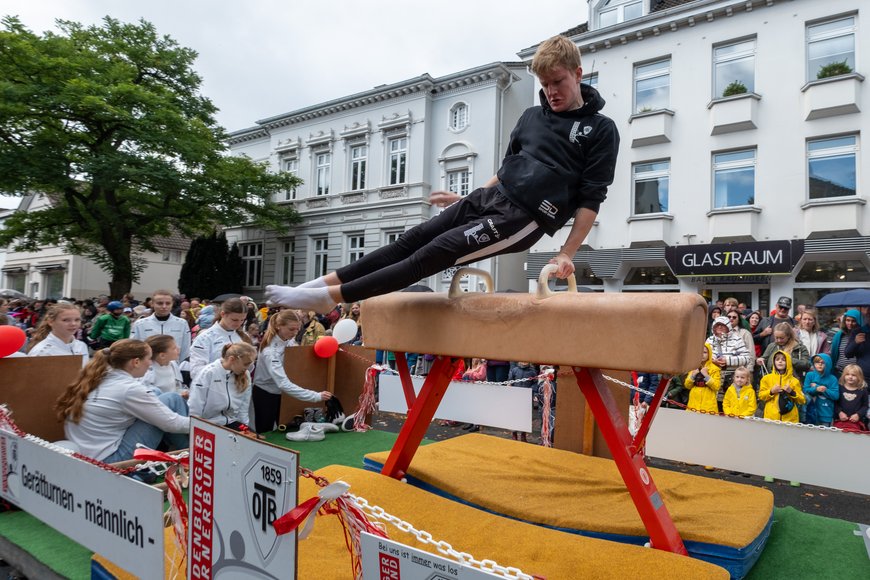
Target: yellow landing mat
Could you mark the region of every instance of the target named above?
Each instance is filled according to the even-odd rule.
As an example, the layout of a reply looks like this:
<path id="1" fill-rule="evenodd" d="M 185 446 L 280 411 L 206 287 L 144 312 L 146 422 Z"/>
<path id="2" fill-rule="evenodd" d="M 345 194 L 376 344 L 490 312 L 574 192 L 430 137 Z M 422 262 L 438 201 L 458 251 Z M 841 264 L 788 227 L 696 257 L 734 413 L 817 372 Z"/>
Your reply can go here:
<path id="1" fill-rule="evenodd" d="M 440 491 L 491 511 L 522 520 L 564 529 L 635 536 L 649 536 L 613 461 L 479 434 L 470 434 L 418 448 L 407 474 Z M 761 535 L 769 521 L 773 508 L 773 495 L 767 489 L 663 470 L 649 469 L 682 539 L 738 548 L 748 546 Z M 366 454 L 366 463 L 384 464 L 390 452 Z"/>
<path id="2" fill-rule="evenodd" d="M 470 553 L 477 559 L 491 559 L 503 566 L 517 567 L 525 573 L 543 576 L 550 580 L 616 578 L 660 578 L 669 580 L 715 578 L 727 579 L 729 575 L 723 568 L 694 559 L 661 551 L 563 533 L 493 515 L 438 496 L 373 472 L 342 466 L 330 466 L 315 472 L 332 482 L 342 480 L 350 484 L 350 492 L 429 533 L 437 540 L 447 541 L 457 550 Z M 299 579 L 351 579 L 350 562 L 339 522 L 335 516 L 319 516 L 312 536 L 299 543 Z M 432 546 L 417 542 L 416 537 L 387 524 L 388 537 L 396 541 L 437 554 Z M 300 486 L 300 502 L 316 494 L 316 486 L 305 478 Z"/>

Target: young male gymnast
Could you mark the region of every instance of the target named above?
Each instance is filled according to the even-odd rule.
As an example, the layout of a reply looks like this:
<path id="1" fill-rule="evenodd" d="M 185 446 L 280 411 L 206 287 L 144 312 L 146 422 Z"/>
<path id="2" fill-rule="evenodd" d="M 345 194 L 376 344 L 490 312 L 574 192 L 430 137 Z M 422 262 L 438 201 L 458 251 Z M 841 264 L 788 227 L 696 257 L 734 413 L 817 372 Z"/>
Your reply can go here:
<path id="1" fill-rule="evenodd" d="M 295 287 L 267 286 L 265 295 L 273 303 L 299 309 L 328 313 L 338 303 L 354 302 L 401 289 L 445 269 L 497 255 L 527 250 L 545 234 L 552 236 L 573 217 L 574 221 L 564 245 L 550 263 L 558 264 L 557 277 L 566 279 L 574 270 L 572 259 L 588 235 L 613 178 L 619 143 L 619 134 L 612 120 L 600 113 L 605 101 L 594 88 L 581 83 L 582 71 L 578 47 L 564 36 L 555 36 L 540 44 L 530 67 L 542 86 L 539 97 L 541 105 L 527 109 L 514 127 L 501 168 L 485 185 L 463 198 L 452 192 L 436 191 L 430 195 L 431 204 L 448 207 L 442 213 L 402 234 L 397 241 L 331 273 Z"/>

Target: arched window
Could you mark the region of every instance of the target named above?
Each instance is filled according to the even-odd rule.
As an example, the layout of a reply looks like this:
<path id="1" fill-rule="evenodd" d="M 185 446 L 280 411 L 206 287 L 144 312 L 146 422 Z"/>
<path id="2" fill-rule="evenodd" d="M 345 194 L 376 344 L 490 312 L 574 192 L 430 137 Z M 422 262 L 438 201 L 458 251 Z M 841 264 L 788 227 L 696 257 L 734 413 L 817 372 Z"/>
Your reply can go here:
<path id="1" fill-rule="evenodd" d="M 469 125 L 469 108 L 467 104 L 461 102 L 456 104 L 450 109 L 449 122 L 449 127 L 452 131 L 457 132 L 464 130 Z"/>

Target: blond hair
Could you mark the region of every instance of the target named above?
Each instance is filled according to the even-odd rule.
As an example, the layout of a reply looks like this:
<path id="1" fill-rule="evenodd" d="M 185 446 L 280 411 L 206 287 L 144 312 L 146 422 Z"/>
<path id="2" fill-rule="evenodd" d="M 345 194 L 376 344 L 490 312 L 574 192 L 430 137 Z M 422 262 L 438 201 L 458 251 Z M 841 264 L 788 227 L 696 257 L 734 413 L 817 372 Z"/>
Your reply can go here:
<path id="1" fill-rule="evenodd" d="M 865 377 L 863 371 L 859 365 L 855 364 L 850 364 L 845 366 L 840 376 L 839 383 L 841 386 L 845 386 L 843 378 L 847 372 L 853 374 L 857 376 L 859 380 L 859 390 L 867 387 Z"/>
<path id="2" fill-rule="evenodd" d="M 121 369 L 130 361 L 139 358 L 145 358 L 150 353 L 150 348 L 144 341 L 133 339 L 123 339 L 114 343 L 109 347 L 97 351 L 92 359 L 80 372 L 76 381 L 68 386 L 62 395 L 58 399 L 55 405 L 55 410 L 58 421 L 70 420 L 78 425 L 82 415 L 84 404 L 89 394 L 98 387 L 110 369 Z"/>
<path id="3" fill-rule="evenodd" d="M 56 320 L 62 311 L 74 310 L 80 313 L 79 307 L 69 303 L 58 303 L 51 306 L 43 317 L 32 336 L 26 352 L 30 352 L 36 345 L 48 337 L 51 330 L 50 324 Z"/>
<path id="4" fill-rule="evenodd" d="M 301 329 L 302 322 L 295 310 L 282 310 L 272 316 L 269 320 L 268 326 L 261 339 L 259 347 L 261 351 L 268 346 L 277 335 L 278 328 L 289 325 L 295 324 Z"/>
<path id="5" fill-rule="evenodd" d="M 532 73 L 538 76 L 551 72 L 557 68 L 562 67 L 572 71 L 581 66 L 581 58 L 579 50 L 576 44 L 563 35 L 557 35 L 541 43 L 538 47 L 532 61 L 531 68 Z"/>
<path id="6" fill-rule="evenodd" d="M 246 366 L 249 366 L 256 358 L 258 350 L 249 343 L 242 342 L 238 343 L 228 343 L 223 346 L 221 356 L 224 361 L 232 357 L 240 359 L 246 358 L 249 361 Z M 238 393 L 244 392 L 249 387 L 249 374 L 247 371 L 243 373 L 235 375 L 235 383 Z"/>

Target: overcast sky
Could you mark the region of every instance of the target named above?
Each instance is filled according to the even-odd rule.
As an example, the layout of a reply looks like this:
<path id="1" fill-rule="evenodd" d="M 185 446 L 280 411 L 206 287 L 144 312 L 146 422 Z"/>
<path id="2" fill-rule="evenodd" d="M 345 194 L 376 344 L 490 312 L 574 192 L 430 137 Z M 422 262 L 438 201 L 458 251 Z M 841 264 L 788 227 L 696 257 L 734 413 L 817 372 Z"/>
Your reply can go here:
<path id="1" fill-rule="evenodd" d="M 516 4 L 502 0 L 439 0 L 431 3 L 414 0 L 251 0 L 244 2 L 185 0 L 0 0 L 0 15 L 18 15 L 25 26 L 37 34 L 52 29 L 57 18 L 96 25 L 106 15 L 128 22 L 144 18 L 182 45 L 199 53 L 195 66 L 203 79 L 202 92 L 220 109 L 216 120 L 229 131 L 250 127 L 261 119 L 428 73 L 436 77 L 497 61 L 518 61 L 517 52 L 587 20 L 586 0 L 538 0 Z M 0 207 L 12 207 L 8 199 Z"/>

